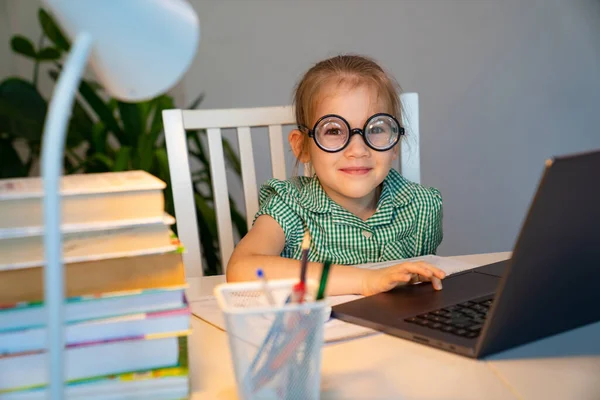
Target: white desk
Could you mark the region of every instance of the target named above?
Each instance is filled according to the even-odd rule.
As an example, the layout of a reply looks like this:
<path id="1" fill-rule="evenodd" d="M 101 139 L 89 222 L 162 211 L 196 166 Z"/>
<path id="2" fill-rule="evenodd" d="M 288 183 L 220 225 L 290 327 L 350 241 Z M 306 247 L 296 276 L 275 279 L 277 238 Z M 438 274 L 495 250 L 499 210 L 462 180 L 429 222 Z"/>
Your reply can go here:
<path id="1" fill-rule="evenodd" d="M 486 361 L 477 361 L 383 334 L 379 334 L 323 347 L 321 399 L 556 399 L 600 399 L 600 322 L 502 353 Z M 226 333 L 195 317 L 192 323 L 193 331 L 190 342 L 190 375 L 194 400 L 207 399 L 237 399 L 235 383 Z M 224 281 L 222 276 L 190 279 L 189 298 L 191 302 L 199 296 L 211 295 L 215 285 Z M 477 265 L 482 265 L 507 258 L 510 253 L 495 253 L 455 257 Z M 561 350 L 551 350 L 553 346 Z"/>

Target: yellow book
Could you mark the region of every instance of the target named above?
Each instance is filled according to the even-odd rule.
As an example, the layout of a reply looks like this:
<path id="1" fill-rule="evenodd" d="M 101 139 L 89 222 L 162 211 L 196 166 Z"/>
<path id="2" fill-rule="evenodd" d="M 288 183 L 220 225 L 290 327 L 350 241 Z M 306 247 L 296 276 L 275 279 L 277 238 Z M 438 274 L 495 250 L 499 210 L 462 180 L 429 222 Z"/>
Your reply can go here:
<path id="1" fill-rule="evenodd" d="M 164 196 L 163 191 L 166 185 L 163 181 L 144 171 L 126 171 L 122 172 L 93 173 L 61 176 L 62 225 L 72 225 L 123 220 L 162 219 L 164 211 Z M 43 200 L 43 180 L 39 177 L 0 179 L 0 230 L 43 226 Z"/>
<path id="2" fill-rule="evenodd" d="M 173 233 L 170 227 L 175 221 L 174 217 L 164 214 L 161 220 L 124 220 L 63 227 L 63 263 L 71 263 L 137 255 L 176 250 L 179 246 L 172 241 Z M 32 227 L 30 228 L 0 230 L 0 271 L 34 267 L 44 264 L 43 227 Z"/>
<path id="3" fill-rule="evenodd" d="M 185 284 L 185 274 L 182 255 L 176 251 L 149 254 L 70 263 L 64 265 L 66 297 L 76 297 L 108 292 L 155 289 L 167 286 L 180 286 Z M 0 272 L 0 307 L 16 303 L 40 301 L 44 300 L 44 285 L 43 268 L 40 264 L 31 268 L 12 269 Z"/>

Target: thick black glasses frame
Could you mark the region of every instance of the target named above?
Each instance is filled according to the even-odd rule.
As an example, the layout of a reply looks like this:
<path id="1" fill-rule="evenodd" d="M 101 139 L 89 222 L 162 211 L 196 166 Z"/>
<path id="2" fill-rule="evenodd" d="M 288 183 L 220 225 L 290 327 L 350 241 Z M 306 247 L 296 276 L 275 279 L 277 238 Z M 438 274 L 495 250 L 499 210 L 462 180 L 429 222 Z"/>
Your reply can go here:
<path id="1" fill-rule="evenodd" d="M 376 151 L 386 151 L 394 147 L 398 142 L 401 136 L 405 135 L 405 130 L 394 116 L 386 113 L 377 113 L 368 118 L 362 129 L 359 128 L 351 129 L 350 124 L 341 116 L 334 114 L 328 114 L 320 118 L 315 124 L 312 130 L 307 127 L 302 125 L 298 125 L 298 129 L 307 131 L 309 137 L 313 138 L 318 147 L 322 150 L 329 153 L 335 153 L 341 151 L 347 147 L 350 142 L 353 135 L 357 134 L 361 135 L 363 140 L 368 147 Z M 315 137 L 315 131 L 320 122 L 325 119 L 333 117 L 338 118 L 344 122 L 347 126 L 349 134 L 346 143 L 338 149 L 334 150 L 324 148 Z M 390 117 L 398 126 L 398 135 L 395 139 L 394 142 L 384 148 L 378 148 L 373 146 L 366 138 L 365 131 L 369 123 L 375 118 L 381 116 Z"/>

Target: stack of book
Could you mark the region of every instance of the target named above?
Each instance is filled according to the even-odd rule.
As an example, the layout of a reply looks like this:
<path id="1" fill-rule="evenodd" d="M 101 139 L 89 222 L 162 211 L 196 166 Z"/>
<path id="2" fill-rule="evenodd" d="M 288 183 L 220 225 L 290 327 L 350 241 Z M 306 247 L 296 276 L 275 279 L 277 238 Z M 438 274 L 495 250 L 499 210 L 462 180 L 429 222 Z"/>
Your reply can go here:
<path id="1" fill-rule="evenodd" d="M 190 312 L 185 296 L 185 279 L 181 245 L 170 228 L 176 220 L 164 212 L 164 182 L 143 171 L 71 175 L 61 177 L 63 256 L 65 280 L 65 392 L 68 399 L 138 399 L 179 399 L 188 397 L 187 339 L 190 332 Z M 42 202 L 43 186 L 40 178 L 0 179 L 0 400 L 46 399 L 48 382 L 47 345 L 47 315 L 44 304 L 44 263 Z"/>

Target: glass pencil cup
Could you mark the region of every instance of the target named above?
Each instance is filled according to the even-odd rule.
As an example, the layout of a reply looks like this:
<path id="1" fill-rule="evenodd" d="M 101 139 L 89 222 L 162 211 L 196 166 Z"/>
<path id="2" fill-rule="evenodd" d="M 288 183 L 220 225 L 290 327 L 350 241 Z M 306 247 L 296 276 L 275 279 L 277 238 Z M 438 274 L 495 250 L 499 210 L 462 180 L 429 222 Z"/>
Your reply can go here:
<path id="1" fill-rule="evenodd" d="M 319 399 L 321 375 L 321 354 L 324 324 L 329 318 L 331 309 L 325 300 L 315 301 L 316 285 L 314 281 L 307 281 L 304 303 L 290 303 L 292 289 L 297 280 L 273 280 L 266 283 L 259 281 L 221 284 L 215 288 L 215 295 L 223 313 L 235 375 L 239 397 L 246 400 L 253 399 L 296 399 L 300 400 Z"/>

